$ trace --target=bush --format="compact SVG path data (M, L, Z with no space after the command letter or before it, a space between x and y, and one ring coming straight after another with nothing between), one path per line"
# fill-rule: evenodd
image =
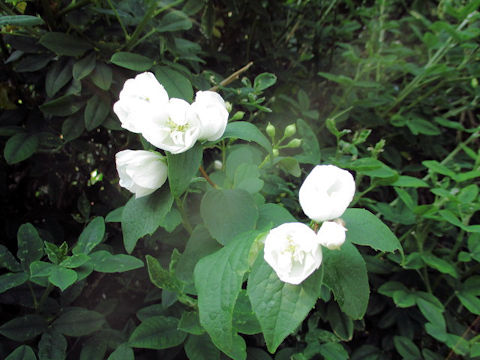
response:
M2 200L0 260L0 357L8 359L293 359L471 359L480 357L479 326L480 304L479 145L480 127L477 109L480 70L478 47L480 1L243 1L63 1L59 2L10 0L0 3L0 46L4 69L0 74L0 130L4 152L0 165ZM201 137L179 154L151 144L148 130L126 131L113 108L126 81L144 72L151 72L171 97L199 103L198 91L218 91L229 110L229 121L222 135ZM313 237L326 218L310 220L303 211L297 194L313 167L328 163L354 174L356 194L338 222L348 230L341 249L327 249L327 241L304 256L315 256L315 268L298 284L287 283L274 263L264 261L264 241L273 241L274 250L298 260L301 238L285 234L289 246L281 250L282 233L270 231L285 223L302 222ZM136 197L120 186L114 156L126 149L144 150L165 166L165 181L150 195ZM334 177L329 191L318 188L318 206L326 206L338 190ZM150 120L148 113L132 116L140 125ZM142 162L136 169L162 168Z

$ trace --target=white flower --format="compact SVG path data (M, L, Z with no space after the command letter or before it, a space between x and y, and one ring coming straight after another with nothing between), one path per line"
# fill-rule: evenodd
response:
M219 139L223 134L226 128L229 114L227 110L225 102L221 96L217 93L212 91L198 91L196 94L195 100L191 107L196 114L201 124L201 132L199 136L200 140L214 141Z
M322 246L326 247L331 250L339 249L345 241L347 229L341 224L335 221L325 221L321 226L317 234L317 240Z
M271 230L265 239L264 256L265 261L273 268L280 280L287 283L294 284L299 284L314 272L320 265L322 261L322 252L321 247L317 240L315 232L305 224L299 223L285 223Z
M184 152L193 147L199 136L201 130L199 121L192 109L191 105L182 99L173 98L163 105L162 109L153 116L149 122L144 124L141 132L145 139L157 147L175 154Z
M143 150L126 150L116 153L116 165L120 180L119 184L135 194L135 198L139 198L148 195L152 193L163 185L167 178L167 166L165 162L164 157L157 153Z
M134 79L129 79L125 82L122 90L119 95L119 100L115 103L113 108L121 122L121 126L126 129L135 133L141 133L145 123L148 123L155 114L161 112L168 100L168 95L165 89L157 80L153 74L149 72L145 72L136 76Z
M344 212L352 200L355 192L355 182L352 175L347 171L332 165L317 165L306 178L299 190L299 198L300 204L305 214L311 219L318 222L339 218Z

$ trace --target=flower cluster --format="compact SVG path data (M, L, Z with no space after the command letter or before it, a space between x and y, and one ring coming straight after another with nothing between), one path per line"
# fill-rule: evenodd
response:
M149 71L138 75L133 79L128 79L119 95L119 100L115 103L113 108L121 123L122 127L132 132L141 134L148 142L160 149L174 154L178 154L186 151L193 147L196 142L204 140L215 141L222 136L226 128L229 116L226 105L222 97L214 91L200 91L196 93L195 100L191 105L183 99L169 98L165 89ZM165 158L157 152L125 150L116 154L116 162L120 180L120 185L135 193L137 198L151 194L165 183L167 176L167 167Z
M331 250L340 248L345 240L347 230L339 217L343 214L353 198L355 191L355 182L352 175L347 171L332 165L318 165L309 174L300 188L299 193L300 204L305 214L316 223L323 222L317 233L305 224L295 222L283 224L271 230L265 239L264 256L265 261L273 268L281 281L292 284L299 284L319 268L322 262L322 246L326 247Z

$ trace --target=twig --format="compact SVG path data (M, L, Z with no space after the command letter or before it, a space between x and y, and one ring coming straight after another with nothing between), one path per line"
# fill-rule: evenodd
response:
M462 335L461 337L462 339L465 338L468 333L476 326L479 321L480 323L480 316L477 316L477 317L472 323L465 331ZM445 360L449 360L453 355L454 357L454 351L457 346L459 342L458 340L457 342L453 347L445 359Z
M210 88L210 91L216 91L218 90L220 86L226 86L234 81L239 78L241 74L247 71L253 64L252 60L251 62L250 62L246 65L229 76L225 79L220 82L221 83L217 85Z
M202 175L213 188L217 189L218 187L211 179L205 171L203 167L201 166L200 165L199 169Z

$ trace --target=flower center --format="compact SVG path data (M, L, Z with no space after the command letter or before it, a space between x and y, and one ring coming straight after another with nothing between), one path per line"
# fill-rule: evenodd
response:
M282 254L284 254L289 253L293 260L298 262L302 262L304 258L304 254L301 250L300 251L290 235L287 235L288 244L284 250L283 249Z
M179 124L174 121L170 118L167 121L167 125L171 130L171 132L184 132L190 128L190 124L188 123L183 124Z

